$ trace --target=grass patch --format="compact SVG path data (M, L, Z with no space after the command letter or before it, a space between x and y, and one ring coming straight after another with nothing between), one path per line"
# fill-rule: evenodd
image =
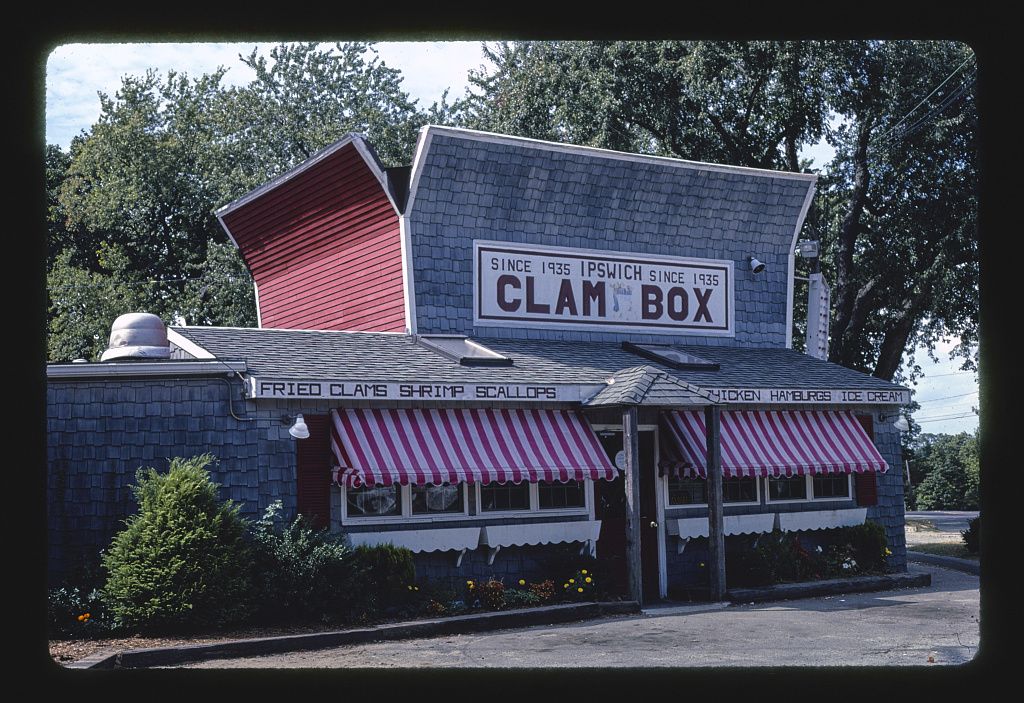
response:
M965 559L976 562L980 561L979 556L969 554L965 544L952 542L937 542L935 543L924 543L907 546L908 551L925 553L939 556Z

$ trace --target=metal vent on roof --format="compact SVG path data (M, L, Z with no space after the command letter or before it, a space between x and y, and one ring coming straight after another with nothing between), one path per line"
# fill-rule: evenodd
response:
M101 356L101 361L117 359L139 359L170 358L170 350L165 326L159 316L149 313L130 313L118 317L113 323L108 348Z
M671 345L645 344L639 344L623 341L622 348L643 357L669 366L679 370L719 370L720 366L717 362L711 362L683 351Z

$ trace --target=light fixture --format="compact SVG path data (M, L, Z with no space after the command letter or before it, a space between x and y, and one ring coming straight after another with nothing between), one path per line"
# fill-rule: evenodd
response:
M748 259L750 267L753 273L757 274L763 271L766 265L751 255Z
M904 415L898 413L897 418L893 424L895 428L901 432L909 431L910 426ZM880 415L880 421L884 421L892 419L892 415L887 416L885 415Z
M288 429L288 433L293 437L300 439L308 438L310 435L308 427L305 423L302 413L293 416L287 415L282 417L282 424L290 424L294 419L294 424Z
M805 240L797 243L795 250L798 254L805 258L819 258L819 242L816 240Z

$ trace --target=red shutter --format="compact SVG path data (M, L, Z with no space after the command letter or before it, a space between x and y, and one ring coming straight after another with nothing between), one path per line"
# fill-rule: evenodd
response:
M877 481L875 472L854 473L854 485L857 504L863 506L877 505ZM873 415L856 415L855 417L871 440L873 441Z
M304 420L311 434L308 438L296 440L297 450L297 505L298 513L312 520L313 527L319 529L328 527L330 514L331 462L329 431L329 415L304 415Z

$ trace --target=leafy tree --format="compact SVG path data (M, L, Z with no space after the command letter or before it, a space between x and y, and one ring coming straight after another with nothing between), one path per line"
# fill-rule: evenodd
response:
M961 433L957 435L923 435L911 466L914 508L918 510L977 510L979 506L979 492L980 482L978 434Z
M803 236L821 240L823 247L822 270L834 289L829 360L890 380L898 375L905 350L919 344L931 349L939 338L954 336L965 368L974 368L978 312L976 229L977 154L972 52L965 44L939 41L671 42L505 42L484 49L495 69L470 72L477 93L455 104L452 115L464 126L536 138L703 161L794 171L809 167L797 157L801 148L825 138L836 150L836 159L822 172L812 213ZM919 372L911 359L910 376Z
M931 350L938 339L951 335L961 342L955 353L965 360L962 369L976 368L972 352L978 342L977 169L977 120L974 102L974 57L967 46L953 42L854 42L833 44L841 69L835 73L836 92L831 105L845 122L828 137L837 155L819 186L819 232L827 254L822 268L833 283L833 319L830 331L829 360L891 380L898 370L905 351L922 344Z
M350 132L365 132L386 167L410 164L419 128L426 123L426 116L400 87L401 73L380 61L371 43L350 42L323 49L314 43L279 45L270 51L270 61L254 52L239 60L255 72L256 78L248 85L231 92L231 113L225 116L229 131L238 147L233 153L234 163L246 166L246 188L255 187L302 161Z
M187 459L173 458L165 475L153 469L139 469L134 493L140 512L128 518L125 529L117 534L103 557L103 564L109 575L102 595L118 625L150 631L186 630L208 626L220 626L242 620L248 613L251 560L243 538L246 523L238 516L239 506L217 500L217 485L211 482L206 467L216 460L209 454Z
M48 358L52 361L71 361L76 359L97 360L108 345L111 326L119 315L144 310L160 315L167 322L167 296L163 294L160 283L146 278L144 273L135 269L121 247L113 244L99 243L97 272L72 263L74 251L67 248L58 255L47 276L48 302Z
M464 126L522 136L632 152L767 168L799 169L797 154L801 146L818 141L826 127L827 103L818 42L807 42L580 41L499 43L493 48L484 46L485 56L496 66L492 75L483 69L470 73L470 81L479 91L454 105L455 116Z

